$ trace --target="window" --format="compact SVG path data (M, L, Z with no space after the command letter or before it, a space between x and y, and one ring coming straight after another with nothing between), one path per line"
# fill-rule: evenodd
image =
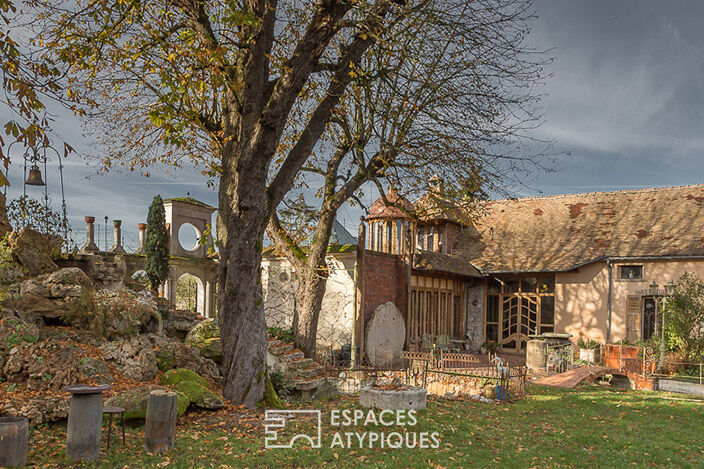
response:
M434 251L434 227L430 227L428 234L427 241L427 250L430 251Z
M377 234L376 243L376 250L378 251L382 251L383 249L383 226L380 221L375 224L377 225L376 230Z
M423 250L425 249L425 238L424 227L420 226L418 226L417 231L417 245L418 249Z
M643 280L643 265L623 265L619 267L619 280Z
M403 244L402 242L403 238L403 224L400 220L396 220L396 253L401 253Z
M369 222L369 226L368 247L369 251L374 249L374 223Z
M392 252L392 226L391 222L387 222L386 225L386 245L384 251L388 252Z

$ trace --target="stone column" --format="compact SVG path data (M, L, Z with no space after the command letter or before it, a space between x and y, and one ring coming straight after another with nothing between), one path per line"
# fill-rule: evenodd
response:
M113 245L109 252L118 253L124 253L126 252L122 245L121 226L121 220L113 220L114 231L113 236Z
M137 251L138 254L144 254L145 231L146 231L147 224L145 223L140 223L139 225L138 223L139 235L139 247Z
M210 318L213 316L212 311L212 283L206 280L205 285L204 311L203 313L205 317Z
M84 219L86 224L86 242L81 249L80 253L86 253L99 252L99 249L95 243L94 237L95 239L94 227L95 217L86 216Z

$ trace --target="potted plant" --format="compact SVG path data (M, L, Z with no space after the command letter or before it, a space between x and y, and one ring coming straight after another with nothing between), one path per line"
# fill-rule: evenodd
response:
M495 355L497 350L498 350L499 345L497 342L493 341L487 341L482 344L482 348L484 352L491 355Z
M592 364L596 363L598 350L599 350L601 345L598 341L589 339L590 340L584 341L580 340L578 344L580 351L579 355L579 359L588 363L588 364Z

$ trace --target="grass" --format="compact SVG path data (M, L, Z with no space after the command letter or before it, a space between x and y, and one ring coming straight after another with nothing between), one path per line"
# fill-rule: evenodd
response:
M507 405L493 405L461 400L429 399L428 409L418 413L418 422L411 432L439 432L440 446L436 449L391 449L329 448L336 431L398 431L400 427L330 427L330 409L359 409L354 399L346 398L313 404L323 411L323 444L321 449L304 448L268 450L264 448L263 414L235 409L213 413L191 413L179 423L176 448L164 457L146 455L142 447L142 428L128 428L126 447L115 438L109 454L103 446L103 458L94 466L105 467L297 467L320 466L349 467L361 465L372 467L569 467L618 467L633 466L704 467L704 427L701 423L704 416L704 400L688 399L669 394L613 390L595 386L584 386L573 391L531 386L527 398ZM56 425L34 430L30 438L30 464L55 466L64 460L65 426ZM293 425L311 429L313 422L304 420Z

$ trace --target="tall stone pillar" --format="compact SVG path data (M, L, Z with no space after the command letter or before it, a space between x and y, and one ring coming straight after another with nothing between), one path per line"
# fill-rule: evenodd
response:
M95 243L95 234L94 229L95 217L86 216L84 219L86 224L86 242L81 249L81 253L86 253L99 252L99 249Z
M139 225L138 223L139 235L139 247L137 251L138 254L144 254L144 246L147 223L140 223Z
M109 252L118 253L124 253L126 252L122 245L121 224L121 220L113 220L114 231L113 236L113 245Z

